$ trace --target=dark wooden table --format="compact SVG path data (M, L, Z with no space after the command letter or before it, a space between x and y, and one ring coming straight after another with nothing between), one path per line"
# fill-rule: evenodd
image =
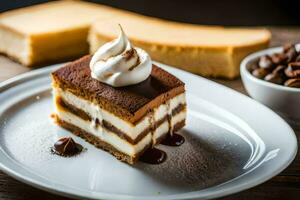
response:
M278 175L265 183L251 189L229 196L221 198L225 200L246 199L253 199L257 200L264 199L295 199L300 200L300 155L299 151L293 163L288 168ZM0 200L7 200L39 199L48 200L53 200L68 199L63 197L57 196L32 187L13 179L0 171ZM300 42L300 28L283 27L277 28L271 27L270 29L273 35L271 46L279 46L286 42L294 42L292 43ZM30 69L15 63L4 57L0 57L0 82L14 76L30 70ZM246 94L240 79L231 81L225 80L213 80L234 89L242 93ZM300 130L295 130L299 143L300 134Z

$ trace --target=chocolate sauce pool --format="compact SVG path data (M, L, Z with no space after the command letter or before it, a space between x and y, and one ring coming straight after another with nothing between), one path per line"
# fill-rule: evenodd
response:
M140 159L140 161L150 164L158 164L162 163L166 160L167 156L167 154L163 151L159 149L155 148L150 148L152 149L147 149L139 159Z
M178 134L174 133L172 134L174 135L168 134L166 137L160 144L166 145L169 146L180 146L185 142L185 138L182 136Z
M51 152L58 155L68 157L76 155L82 152L83 148L80 144L76 143L71 137L63 137L58 140L51 149Z
M150 164L159 164L163 163L166 159L167 158L167 154L163 151L159 149L155 148L151 148L151 149L146 150L140 158L140 161ZM182 145L185 141L184 137L178 134L174 133L171 135L172 134L168 134L166 137L160 144L177 147Z

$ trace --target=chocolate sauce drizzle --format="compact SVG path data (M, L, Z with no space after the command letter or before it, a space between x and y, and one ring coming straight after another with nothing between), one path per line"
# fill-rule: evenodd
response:
M58 155L66 157L70 157L78 154L83 151L84 148L79 144L74 141L71 137L63 137L58 140L51 149L51 152Z
M163 139L165 140L162 140L160 144L166 145L169 146L180 146L185 142L185 138L182 136L178 134L174 133L171 135L172 134L167 134L166 138Z
M140 161L150 164L158 164L162 163L166 160L167 156L167 154L163 151L159 149L155 148L150 148L152 149L147 149L140 158Z

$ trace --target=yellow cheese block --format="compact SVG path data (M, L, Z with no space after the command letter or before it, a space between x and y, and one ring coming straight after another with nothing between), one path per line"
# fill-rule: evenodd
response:
M218 26L203 26L172 22L130 13L126 12L114 17L109 20L98 20L93 23L89 34L90 52L92 53L96 51L98 47L111 40L117 37L119 29L116 24L121 24L126 34L135 45L144 49L151 55L152 59L167 64L204 76L217 77L234 78L239 75L239 65L242 59L250 53L267 47L271 37L270 31L263 29L253 29L231 28L226 28Z
M61 61L77 57L88 53L87 35L91 23L98 18L104 19L112 17L117 10L112 8L90 3L78 1L55 1L52 2L10 11L0 14L0 52L8 55L23 64L29 66Z

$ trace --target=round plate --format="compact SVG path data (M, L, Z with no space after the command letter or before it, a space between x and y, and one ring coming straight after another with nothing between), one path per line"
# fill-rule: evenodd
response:
M185 137L186 141L181 147L170 147L159 145L168 155L167 161L159 165L150 165L141 163L131 166L121 162L102 150L96 148L79 138L72 136L76 141L86 147L87 151L75 157L66 158L51 154L50 148L58 137L72 134L53 123L50 116L53 111L50 73L62 65L52 66L30 72L4 82L0 86L0 168L6 173L21 181L50 192L72 197L96 199L172 199L213 198L228 195L257 185L271 178L286 168L296 155L297 147L297 141L293 131L286 122L268 108L243 95L225 87L203 78L174 68L159 64L165 69L179 78L186 83L188 112L187 125L179 132Z

